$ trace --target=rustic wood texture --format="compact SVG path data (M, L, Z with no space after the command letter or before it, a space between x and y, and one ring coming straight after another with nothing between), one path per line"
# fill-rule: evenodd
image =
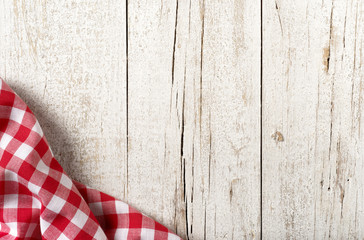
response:
M361 0L276 0L251 1L185 0L161 1L133 0L98 1L14 1L0 1L0 75L29 105L38 117L57 159L72 178L119 198L165 225L185 239L362 239L364 235L364 163L364 131L362 126L364 66L363 62L364 4Z
M263 185L262 219L263 235L265 239L277 238L296 239L360 239L364 238L363 191L364 176L363 171L363 146L364 140L362 123L363 105L362 86L364 70L362 49L364 29L364 5L362 1L320 1L303 0L299 1L281 1L265 0L263 4L263 137L262 169Z
M167 1L150 3L150 1L130 1L128 11L128 43L128 200L144 212L162 222L185 238L198 239L202 238L211 239L218 238L237 239L258 237L260 229L260 89L260 4L243 2L238 4L196 1Z
M77 1L60 2L56 1L0 1L0 74L8 83L26 102L37 116L56 157L69 175L79 181L124 199L126 184L126 104L126 20L125 1L111 3L104 1L99 2Z

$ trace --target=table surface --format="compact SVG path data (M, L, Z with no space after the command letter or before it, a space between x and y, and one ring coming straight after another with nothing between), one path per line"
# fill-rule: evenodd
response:
M126 202L170 228L185 239L355 239L364 237L364 155L363 96L364 66L363 53L364 31L364 2L360 0L295 0L177 1L116 0L110 1L25 1L0 1L0 76L27 102L38 118L55 155L68 174L76 180L110 194Z

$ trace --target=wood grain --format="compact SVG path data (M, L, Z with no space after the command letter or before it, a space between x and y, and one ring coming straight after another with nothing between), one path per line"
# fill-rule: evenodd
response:
M259 237L260 221L260 168L259 119L260 93L259 82L260 64L259 53L260 43L259 4L243 2L235 5L228 3L222 5L217 2L172 1L160 2L133 1L129 3L128 13L129 17L128 92L128 200L184 237L194 239L211 238L224 239L235 239Z
M128 130L128 153L127 200L146 214L165 224L170 228L176 230L177 224L174 218L180 214L180 210L175 205L182 199L177 199L177 193L181 190L181 169L179 153L179 138L180 132L176 115L175 102L172 106L172 93L175 89L172 83L172 70L176 11L176 1L148 1L132 1L128 3ZM179 221L180 226L184 223Z
M363 66L364 3L360 0L305 0L221 1L215 0L183 1L179 0L41 1L0 1L0 75L29 105L38 117L57 159L72 178L119 198L165 225L185 239L360 239L364 237L363 144Z
M56 157L69 175L79 181L123 199L126 186L126 76L126 23L125 1L109 2L70 1L66 2L48 1L1 1L0 6L0 69L1 75L27 103L37 116Z
M194 104L199 110L196 116L192 150L194 158L192 164L185 169L191 171L186 183L192 188L190 194L191 202L188 202L191 226L188 231L199 240L203 237L207 239L248 239L259 238L260 232L260 86L260 8L259 3L252 1L234 1L236 2L204 1L202 11L201 58L200 81L194 80L198 97Z
M363 28L363 1L263 1L263 8L263 151L262 155L263 175L263 237L267 239L359 239L363 238L363 214L362 210L363 196L363 156L362 145L364 140L361 127L363 67L362 60ZM277 141L274 134L278 131L282 136L282 141Z

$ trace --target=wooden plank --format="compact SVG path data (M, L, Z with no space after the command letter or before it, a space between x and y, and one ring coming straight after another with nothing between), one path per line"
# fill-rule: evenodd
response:
M362 1L342 1L338 0L326 1L291 1L287 0L277 1L268 0L263 2L263 154L263 194L262 215L263 237L267 239L348 239L362 239L364 234L363 221L363 163L364 157L362 147L364 141L362 127L362 86L364 70L362 50L364 33L362 25L364 14Z
M127 199L130 204L173 230L177 224L174 220L177 213L175 206L178 188L177 181L181 176L180 160L177 154L179 147L179 140L175 138L179 131L177 124L176 113L171 104L172 92L172 66L176 11L176 1L129 1L128 6L128 140L127 185Z
M124 200L124 189L126 164L126 24L125 1L108 2L104 1L93 2L82 1L78 2L72 1L65 2L49 1L0 1L0 74L29 105L39 119L48 140L56 157L69 175L74 179L118 197Z
M191 196L191 213L190 217L192 225L191 232L196 239L260 239L260 4L256 1L206 1L203 5L202 20L203 32L201 40L201 75L199 84L198 79L194 80L199 96L196 102L199 109L194 140L194 161L190 166L193 177Z
M129 33L128 38L128 139L128 201L145 212L175 231L184 238L197 239L228 239L259 238L260 224L260 56L260 6L258 2L246 1L229 2L207 1L184 1L170 2L134 1L129 3L128 14Z

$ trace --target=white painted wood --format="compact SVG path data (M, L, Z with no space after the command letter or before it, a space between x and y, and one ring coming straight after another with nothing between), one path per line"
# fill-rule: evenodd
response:
M126 54L125 1L108 2L104 1L93 2L83 1L0 1L0 74L29 105L39 119L46 136L56 157L69 175L79 181L123 199L126 180L126 83Z
M260 4L255 1L206 1L202 3L201 15L202 21L201 46L201 66L200 77L194 77L193 81L196 94L194 103L195 109L194 132L189 137L193 142L193 147L190 151L193 158L190 162L186 158L186 185L192 187L191 192L187 194L189 212L188 219L190 224L189 233L195 239L259 239L260 233Z
M163 223L175 231L177 224L173 219L181 213L176 207L177 199L177 192L181 190L181 185L176 183L181 179L181 169L179 153L179 130L175 110L175 103L172 107L172 67L176 5L176 1L129 1L128 8L128 123L127 198L130 203L146 214Z
M29 105L38 117L56 157L69 175L79 181L120 198L168 227L186 239L261 239L261 206L263 235L264 239L339 239L364 237L363 144L363 65L364 3L359 0L301 0L263 0L263 59L261 59L261 1L219 1L215 0L177 1L118 0L112 1L15 1L0 1L0 74ZM262 106L262 126L260 122L261 89L263 93ZM259 194L263 184L263 197Z
M363 221L363 154L362 105L363 62L362 57L364 7L362 1L342 1L338 0L328 1L274 1L268 0L263 2L263 151L262 155L263 175L263 239L362 239L364 234ZM282 135L281 142L276 136L276 131Z
M244 1L234 4L227 2L222 4L217 1L174 1L130 1L129 6L129 27L128 128L129 145L128 150L128 201L174 230L183 237L194 239L226 239L259 238L260 224L260 57L260 8L259 3Z

